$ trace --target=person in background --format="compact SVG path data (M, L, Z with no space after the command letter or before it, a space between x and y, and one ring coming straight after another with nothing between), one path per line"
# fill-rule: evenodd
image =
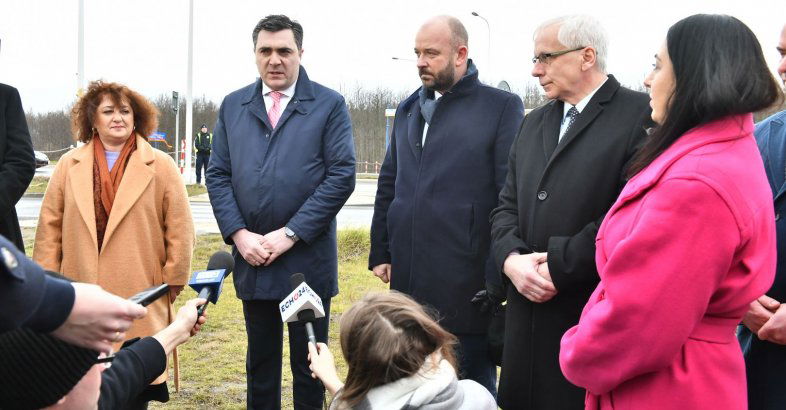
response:
M414 409L493 410L497 408L494 398L485 387L472 380L457 380L456 359L454 353L455 337L444 329L416 301L401 293L392 291L388 293L368 294L349 308L340 318L340 346L348 367L346 382L341 382L337 374L332 353L324 343L308 344L311 375L321 380L334 397L329 409Z
M753 114L784 100L779 86L767 67L757 38L745 24L731 16L698 14L680 20L668 30L665 42L655 56L655 66L644 82L651 92L652 120L657 124L627 170L631 178L606 216L597 234L596 262L601 280L584 308L578 324L567 331L561 340L560 365L567 380L587 389L586 409L747 409L745 364L734 332L752 302L770 288L776 269L776 243L772 195L753 133Z
M200 130L196 135L194 139L194 146L196 150L196 181L199 186L201 184L203 168L206 173L209 162L213 135L209 133L206 125L202 123Z
M157 128L157 110L147 99L125 86L116 83L98 81L90 83L86 93L76 102L72 112L72 125L75 137L85 144L63 156L56 166L43 199L35 241L33 257L44 269L58 272L75 281L97 284L111 293L127 298L149 287L165 283L170 285L170 297L157 300L148 306L148 315L133 324L126 334L129 338L149 336L166 327L174 318L172 304L188 279L195 236L186 190L174 161L167 154L152 148L145 138ZM167 375L164 371L149 390L149 397L161 401L168 400ZM116 350L122 340L119 335L114 341Z
M745 357L749 405L749 410L771 410L782 409L786 403L786 379L781 374L786 364L786 217L786 183L784 170L786 170L786 110L771 116L757 125L754 131L774 200L778 260L774 285L766 293L751 303L748 311L743 318L743 326L738 335ZM781 58L777 69L782 81L786 84L786 25L783 26L777 48Z

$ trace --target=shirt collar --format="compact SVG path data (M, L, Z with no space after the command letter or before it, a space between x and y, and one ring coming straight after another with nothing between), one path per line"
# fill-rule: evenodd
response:
M591 99L598 90L604 85L606 81L609 81L607 76L606 79L596 88L575 105L578 112L581 113L588 104ZM574 106L568 103L563 103L563 118L566 116L569 109Z
M291 98L294 94L297 82L294 82L291 86L284 90L280 90L279 93L280 92L286 97ZM262 83L262 93L265 97L266 96L273 90L269 87L263 82Z

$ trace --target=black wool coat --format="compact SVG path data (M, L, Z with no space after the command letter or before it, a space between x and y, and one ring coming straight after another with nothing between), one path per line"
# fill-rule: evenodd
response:
M558 294L550 300L541 304L531 302L508 285L505 342L498 401L504 409L582 409L584 401L584 390L570 384L561 373L558 360L560 339L566 330L577 323L582 309L599 280L595 264L595 236L604 216L625 184L625 167L644 139L650 120L649 96L623 88L613 76L609 76L558 144L558 136L563 114L563 102L555 100L531 112L525 119L510 153L508 177L500 195L499 205L492 213L492 246L495 260L500 271L509 252L548 252L548 267Z
M35 174L35 162L32 143L18 91L13 87L0 83L0 234L8 239L24 252L22 237L15 207L16 203L20 200Z

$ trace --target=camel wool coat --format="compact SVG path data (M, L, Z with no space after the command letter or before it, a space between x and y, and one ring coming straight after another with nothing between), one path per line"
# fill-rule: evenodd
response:
M109 292L127 298L146 288L164 283L174 286L185 285L188 280L195 236L186 190L173 159L163 152L152 148L145 139L137 135L137 148L131 155L112 207L100 254L98 250L93 193L93 170L94 154L93 141L63 156L56 166L43 199L35 241L33 259L45 269L61 273L75 281L97 284ZM163 297L147 306L148 312L145 318L136 321L125 335L127 339L154 335L172 322L174 315L168 297ZM155 383L166 381L165 372Z

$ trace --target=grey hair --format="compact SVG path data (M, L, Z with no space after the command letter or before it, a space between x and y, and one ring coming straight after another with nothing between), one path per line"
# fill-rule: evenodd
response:
M559 42L568 48L587 47L592 47L596 53L596 67L601 73L606 74L606 60L608 53L608 37L606 31L597 19L588 15L567 15L548 20L542 23L535 31L533 39L543 30L551 26L559 24L559 28L557 37Z

